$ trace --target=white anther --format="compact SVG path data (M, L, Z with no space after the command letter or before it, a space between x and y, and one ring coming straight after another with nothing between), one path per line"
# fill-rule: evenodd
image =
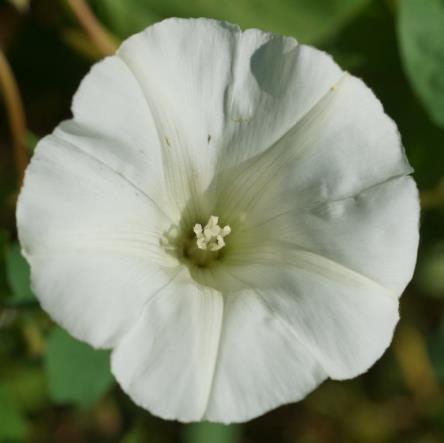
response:
M231 233L231 228L227 225L222 228L218 225L219 217L211 215L207 223L203 228L201 224L196 224L193 229L193 230L196 235L196 242L199 249L206 250L215 251L219 250L225 246L224 238Z

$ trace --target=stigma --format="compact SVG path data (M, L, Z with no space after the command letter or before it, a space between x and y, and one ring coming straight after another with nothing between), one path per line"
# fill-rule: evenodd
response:
M201 224L195 224L193 230L196 235L196 243L198 248L202 250L217 251L223 248L225 245L224 237L228 236L231 232L231 228L228 224L222 228L219 224L219 217L212 215L209 219L207 223L203 228Z

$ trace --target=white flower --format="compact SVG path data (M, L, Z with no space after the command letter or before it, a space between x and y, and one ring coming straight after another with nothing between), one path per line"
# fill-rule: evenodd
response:
M254 30L241 31L234 25L205 19L191 20L170 19L151 27L125 41L116 54L95 65L80 86L73 103L74 118L63 123L40 142L27 173L16 213L23 252L31 264L33 287L44 309L74 336L100 348L112 348L112 370L119 383L135 402L159 416L184 421L205 420L227 422L247 420L279 405L301 399L326 378L347 379L366 371L388 347L398 318L398 299L412 275L418 242L418 194L396 128L370 90L361 81L342 71L328 55L290 39Z

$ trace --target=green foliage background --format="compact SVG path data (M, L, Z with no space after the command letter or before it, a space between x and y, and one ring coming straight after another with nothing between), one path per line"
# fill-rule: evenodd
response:
M120 391L109 372L109 353L96 351L74 339L54 324L40 308L30 288L29 270L16 241L14 207L19 185L15 171L8 117L0 96L0 443L45 442L65 443L102 442L135 443L239 443L262 442L285 443L391 443L444 443L444 74L444 0L90 0L89 4L100 22L117 41L161 19L171 16L193 17L206 16L294 36L302 42L312 44L331 53L342 67L363 79L375 92L398 125L421 192L422 213L420 250L416 274L401 301L401 320L392 345L381 360L366 374L352 381L325 383L301 403L284 406L246 424L233 426L202 424L185 425L161 420L138 408ZM0 47L9 59L23 100L28 124L26 146L31 151L39 137L49 132L61 120L69 116L71 98L82 78L101 53L79 25L66 0L0 0Z

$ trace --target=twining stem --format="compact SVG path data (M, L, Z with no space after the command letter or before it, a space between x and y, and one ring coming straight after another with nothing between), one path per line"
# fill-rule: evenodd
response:
M84 0L67 0L67 3L83 28L102 55L106 56L114 54L117 48L117 43L114 39L105 29L96 18L87 4Z
M26 121L20 93L10 66L2 50L0 48L0 89L4 99L10 126L14 151L14 157L18 178L21 184L23 180L25 171L28 161L28 157L26 149Z

